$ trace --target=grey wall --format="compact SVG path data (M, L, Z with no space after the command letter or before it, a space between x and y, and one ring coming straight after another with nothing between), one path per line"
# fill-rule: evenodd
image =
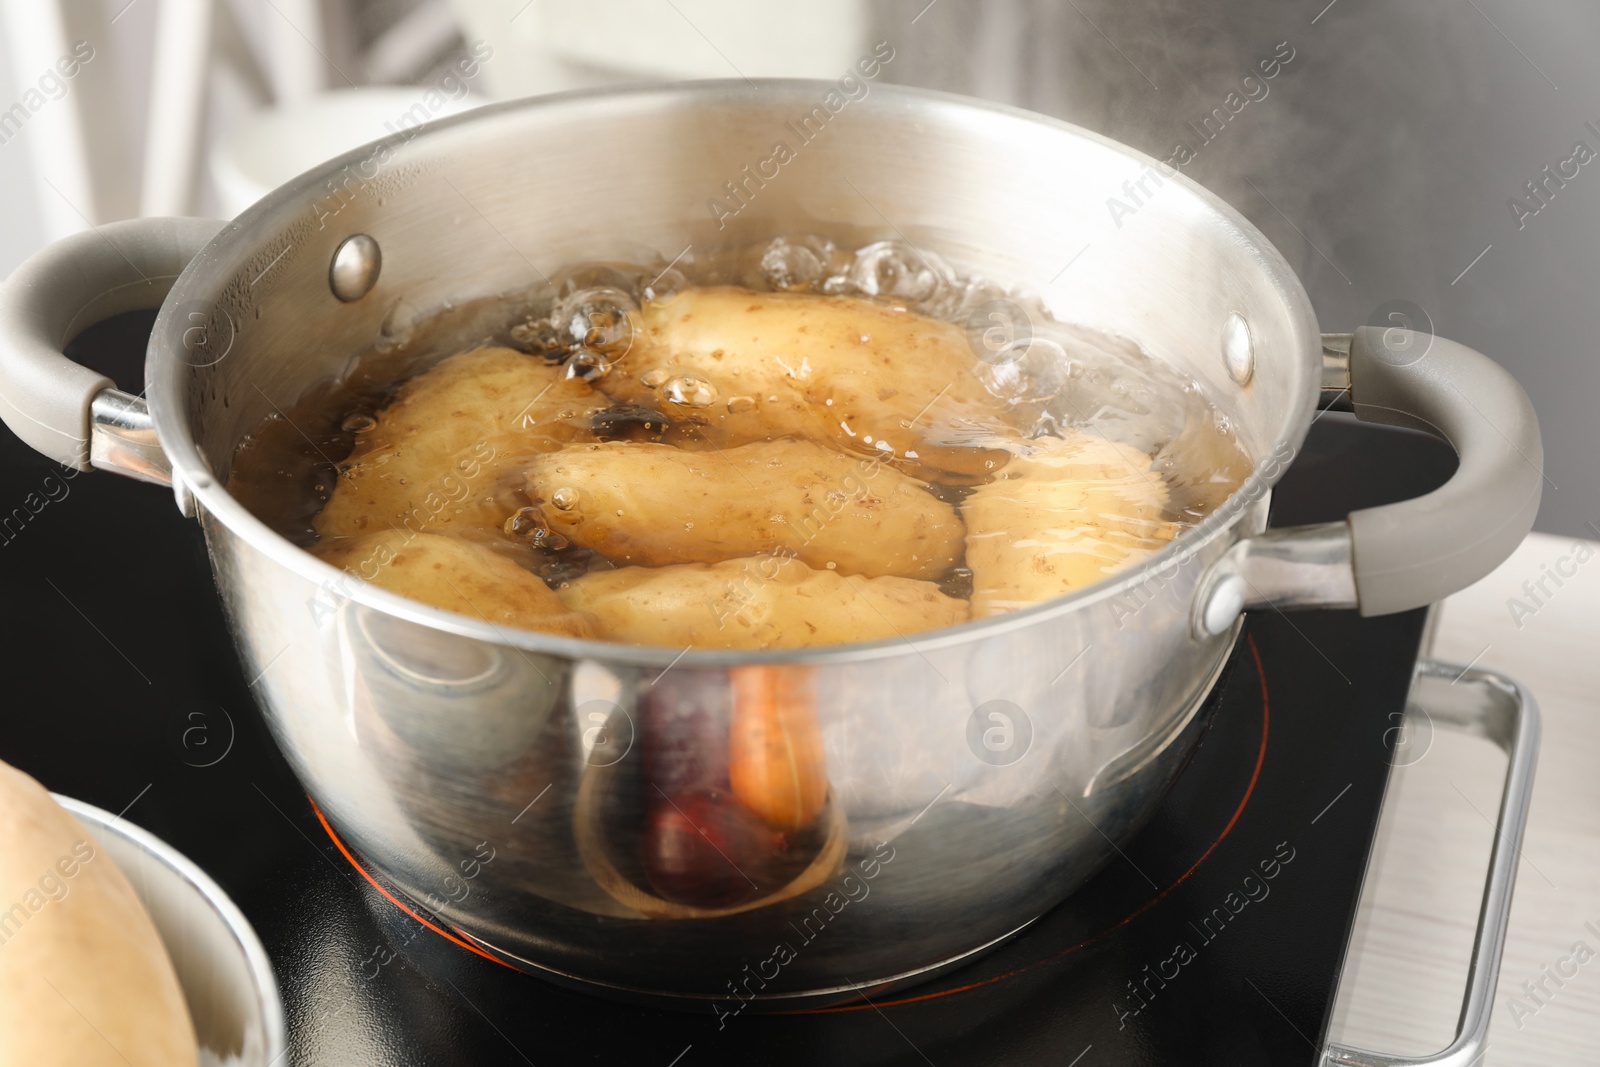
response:
M1586 166L1519 230L1506 202L1545 167L1567 158L1579 138L1599 153L1600 101L1600 5L1588 0L1335 0L1291 0L886 0L873 0L878 34L898 49L887 78L998 99L1069 119L1164 157L1179 139L1199 145L1193 129L1279 41L1288 41L1296 56L1184 170L1247 214L1301 271L1326 330L1352 329L1390 299L1409 299L1429 313L1438 331L1483 349L1512 369L1532 395L1544 427L1549 477L1538 528L1563 534L1600 536L1599 450L1600 375L1591 322L1600 303L1600 159ZM26 171L26 136L0 148L0 276L20 262L41 240ZM146 15L135 9L121 21L101 75L138 83L149 49ZM142 130L142 112L128 103L114 127ZM0 87L13 99L8 50L0 47ZM1451 283L1487 246L1489 250L1459 281Z
M27 140L26 136L17 136L0 145L0 278L4 277L41 244L43 238L34 203ZM9 47L0 47L0 107L8 109L18 96Z
M1302 274L1326 331L1351 329L1391 299L1409 299L1428 313L1438 332L1480 348L1510 368L1531 394L1544 426L1548 479L1538 529L1600 538L1600 370L1593 323L1600 310L1600 157L1585 167L1520 229L1506 202L1546 166L1568 158L1579 139L1600 154L1600 93L1600 5L1588 0L1338 0L1323 13L1328 0L937 0L884 0L878 10L878 32L898 49L887 73L893 80L985 96L1066 118L1166 158L1178 140L1200 144L1188 122L1199 123L1279 41L1288 41L1296 55L1270 83L1266 98L1246 104L1184 171L1228 200L1260 227ZM1458 281L1453 282L1486 247L1490 250Z

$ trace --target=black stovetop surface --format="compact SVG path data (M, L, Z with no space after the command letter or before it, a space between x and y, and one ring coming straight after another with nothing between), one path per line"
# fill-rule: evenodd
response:
M1154 818L1086 888L1000 950L931 983L814 1015L717 1017L621 1005L558 988L474 956L418 924L352 866L322 826L256 713L221 616L197 526L178 515L168 491L99 472L69 478L0 429L0 564L7 730L0 734L0 756L51 788L116 812L161 836L208 870L249 917L273 959L288 1015L292 1064L637 1064L657 1066L830 1064L1039 1065L1318 1063L1387 777L1395 716L1403 707L1423 622L1422 612L1365 621L1348 612L1253 616L1213 700L1220 703L1208 736ZM1322 418L1274 498L1274 525L1341 519L1349 510L1413 496L1443 482L1455 465L1449 448L1418 435ZM125 365L138 351L136 326L112 347Z

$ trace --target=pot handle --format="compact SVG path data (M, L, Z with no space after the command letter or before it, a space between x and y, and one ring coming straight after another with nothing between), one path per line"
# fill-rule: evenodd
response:
M66 344L86 328L119 313L159 307L185 267L226 223L199 218L143 218L111 223L62 238L35 254L0 284L0 419L28 445L66 467L81 470L114 469L151 482L171 483L170 467L160 450L145 400L116 389L108 377L70 361L62 354Z
M1324 407L1348 406L1359 420L1421 429L1447 440L1459 455L1458 469L1444 486L1418 498L1351 513L1344 522L1278 529L1239 541L1215 563L1200 584L1192 624L1198 637L1223 634L1241 611L1256 608L1355 607L1365 616L1391 614L1435 603L1484 577L1510 555L1531 528L1542 496L1543 454L1536 413L1524 391L1508 372L1479 352L1453 341L1397 328L1364 327L1350 335L1324 335Z
M1385 1054L1332 1043L1325 1048L1319 1067L1472 1067L1482 1062L1510 915L1513 892L1529 810L1541 730L1538 706L1532 694L1518 682L1499 673L1425 658L1418 663L1408 703L1431 725L1435 723L1490 740L1506 752L1508 761L1456 1036L1447 1048L1429 1057Z

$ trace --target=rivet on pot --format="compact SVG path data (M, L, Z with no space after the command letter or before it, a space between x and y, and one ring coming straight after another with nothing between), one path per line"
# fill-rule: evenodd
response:
M334 296L343 302L352 302L366 295L376 285L382 265L381 251L376 241L368 235L357 234L345 239L334 252L329 271L329 284Z
M1220 580L1209 592L1201 616L1201 626L1207 636L1219 636L1228 630L1243 610L1245 599L1245 582L1239 575L1228 575Z
M1241 315L1235 312L1230 314L1224 324L1222 332L1222 352L1225 364L1230 375L1236 383L1242 386L1247 384L1253 376L1254 362L1253 343L1248 325Z

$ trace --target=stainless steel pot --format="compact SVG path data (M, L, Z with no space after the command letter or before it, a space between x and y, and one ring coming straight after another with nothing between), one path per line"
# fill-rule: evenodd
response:
M173 486L179 507L200 520L248 677L282 751L343 838L386 878L505 962L615 991L702 1000L721 1012L914 979L1003 939L1080 886L1145 818L1204 727L1198 710L1232 647L1243 609L1345 607L1376 615L1427 605L1481 577L1529 530L1540 496L1542 455L1535 416L1518 385L1488 359L1455 343L1395 330L1321 336L1304 289L1263 235L1216 197L1137 152L1072 126L974 101L879 86L851 101L821 82L710 83L551 97L491 107L373 144L298 177L231 223L153 219L114 224L58 242L19 270L0 292L0 387L7 424L41 451L72 467L113 469ZM1059 317L1124 333L1208 388L1257 462L1251 478L1223 508L1141 567L1028 611L899 640L757 654L633 647L506 629L403 599L345 576L274 534L227 494L228 463L242 437L386 333L446 302L522 289L541 272L584 259L672 260L796 231L859 242L898 234L972 271L1041 293ZM757 663L809 665L826 753L830 808L809 861L784 888L732 909L672 907L641 884L626 826L643 730L672 730L661 704L718 704L732 667ZM1431 428L1452 441L1462 458L1454 479L1430 495L1315 527L1264 531L1268 491L1303 439L1320 399L1352 406L1359 418ZM147 361L148 405L59 355L75 332L115 311L161 304ZM1142 189L1135 215L1113 219L1105 203Z

